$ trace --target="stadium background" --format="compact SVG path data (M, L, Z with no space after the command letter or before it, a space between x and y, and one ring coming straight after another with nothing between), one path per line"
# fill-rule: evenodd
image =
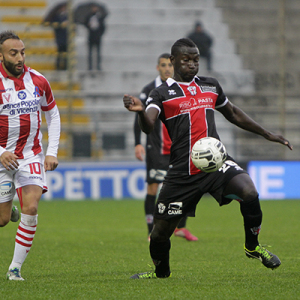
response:
M199 74L216 77L231 100L268 129L281 133L295 146L293 151L236 128L217 114L217 124L220 136L228 151L245 169L251 161L250 171L263 198L300 198L296 180L299 155L300 131L298 96L300 76L299 72L300 60L299 48L300 4L298 0L188 0L102 0L109 12L106 22L107 29L104 35L102 50L103 68L101 72L87 70L86 30L83 26L70 23L69 29L68 71L55 71L56 48L52 28L42 22L47 12L61 1L53 0L12 1L0 0L0 30L12 29L18 33L26 44L27 65L40 71L51 83L62 117L62 133L59 153L60 167L48 176L50 192L45 196L46 200L57 198L69 199L134 198L142 199L145 188L143 180L144 164L136 162L134 155L133 115L125 110L122 104L123 93L138 95L142 87L156 76L155 66L158 55L169 50L175 40L187 35L197 20L201 20L205 28L214 38L213 53L213 71L209 73L205 70L205 63L201 62ZM70 13L78 4L90 1L67 1ZM47 139L46 127L43 127L45 143Z

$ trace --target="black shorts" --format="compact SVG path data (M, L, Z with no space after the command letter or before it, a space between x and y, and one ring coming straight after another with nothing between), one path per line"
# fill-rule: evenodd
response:
M146 181L148 184L157 183L162 183L167 173L169 166L170 155L160 155L162 154L156 155L155 154L148 150L146 156L146 166L147 174Z
M155 210L154 217L158 219L169 219L180 216L195 216L196 207L202 196L206 193L211 194L216 200L220 206L231 202L233 200L223 197L223 192L230 180L235 176L242 173L247 173L230 158L225 161L221 169L212 173L202 173L195 175L191 175L173 174L169 172L166 177L158 197Z

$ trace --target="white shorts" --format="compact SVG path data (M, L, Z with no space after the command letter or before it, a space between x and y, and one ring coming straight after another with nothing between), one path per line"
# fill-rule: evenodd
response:
M5 169L0 170L0 203L7 202L13 199L17 189L27 185L35 185L39 186L43 189L43 193L48 190L46 180L46 176L43 164L42 165L40 157L35 157L22 162L17 170L11 170L9 171Z

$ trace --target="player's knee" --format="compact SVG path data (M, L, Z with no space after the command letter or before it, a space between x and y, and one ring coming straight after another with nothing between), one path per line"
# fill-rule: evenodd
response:
M162 220L158 220L160 221L156 221L152 231L151 234L151 240L155 241L156 242L164 242L169 239L172 233L168 233L172 230L169 227L169 223Z
M151 240L155 241L156 242L161 242L165 241L165 238L161 235L153 230L151 233Z
M258 201L258 193L256 189L252 187L245 187L243 190L242 202L245 203L250 203Z
M155 241L156 242L163 242L169 239L169 238L164 232L157 229L155 229L155 225L151 233L151 240Z
M32 203L28 204L25 205L25 203L22 208L22 213L26 214L27 215L36 215L37 213L37 205L35 203Z

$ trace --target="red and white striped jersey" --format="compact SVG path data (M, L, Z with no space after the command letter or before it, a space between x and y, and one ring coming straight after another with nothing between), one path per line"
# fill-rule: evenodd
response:
M19 159L28 159L42 152L42 134L40 130L42 120L41 115L41 111L48 111L55 107L56 103L49 83L43 75L36 71L24 65L24 73L18 78L8 76L0 63L0 149L2 154L3 150L10 151L17 155Z

